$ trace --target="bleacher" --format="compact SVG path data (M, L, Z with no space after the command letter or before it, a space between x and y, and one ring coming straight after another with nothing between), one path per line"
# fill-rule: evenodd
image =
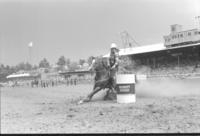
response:
M120 73L128 73L141 74L145 74L149 76L164 76L185 75L200 75L200 44L190 44L192 45L187 45L174 48L168 48L152 51L154 50L142 52L142 50L140 50L140 52L130 54L129 50L129 54L127 54L121 55L121 62L119 70ZM135 48L132 49L132 53L134 49ZM141 47L136 47L139 48Z

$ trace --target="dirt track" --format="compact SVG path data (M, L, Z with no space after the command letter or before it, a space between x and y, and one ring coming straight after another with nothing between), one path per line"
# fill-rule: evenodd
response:
M196 93L199 89L197 87L195 93L179 95L175 95L154 97L145 95L145 90L141 87L148 83L143 84L139 84L137 88L137 102L133 104L119 104L114 101L102 101L103 91L93 98L92 102L79 105L75 104L80 98L84 96L92 89L92 85L81 85L68 87L64 86L43 89L41 88L1 88L1 133L127 133L172 132L200 132L200 93Z

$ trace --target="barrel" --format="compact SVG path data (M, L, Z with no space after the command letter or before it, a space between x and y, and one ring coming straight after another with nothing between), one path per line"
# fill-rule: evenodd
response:
M118 90L117 93L117 102L120 103L132 103L136 102L135 86L135 74L120 74L116 76L116 81Z

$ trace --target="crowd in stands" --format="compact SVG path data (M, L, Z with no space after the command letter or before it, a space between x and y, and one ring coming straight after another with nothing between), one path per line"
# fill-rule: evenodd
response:
M191 59L186 58L188 59L180 59L178 63L177 59L176 61L173 61L165 63L165 61L158 63L158 66L155 68L151 68L151 70L149 74L154 75L152 74L168 75L183 74L181 75L187 74L200 73L200 62L199 60Z
M161 75L165 76L176 75L193 75L197 74L200 75L200 60L197 56L196 58L192 57L181 57L183 58L179 58L179 62L177 59L173 58L165 58L157 59L156 63L142 64L143 63L134 62L134 60L127 59L124 59L122 65L121 64L120 69L119 73L126 73L141 74L145 74L151 76ZM130 65L131 64L133 65Z

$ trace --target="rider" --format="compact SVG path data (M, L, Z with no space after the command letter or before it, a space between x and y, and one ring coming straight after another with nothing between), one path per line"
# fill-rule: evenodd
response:
M119 60L119 49L118 49L116 44L114 43L112 43L110 49L109 63L108 63L111 69L110 74L111 78L111 82L113 83L111 83L113 86L114 87L116 83L116 74L118 70Z
M110 48L110 52L108 62L109 60L108 65L110 66L111 70L111 76L114 80L115 82L116 74L117 70L118 72L119 58L119 49L118 49L116 44L114 43L112 43ZM92 57L92 61L91 65L88 69L89 71L92 70L93 67L95 63L95 57Z
M109 57L107 60L108 60L108 63L107 63L110 68L110 83L113 91L115 91L116 79L116 74L118 70L119 60L119 55L118 53L119 51L116 44L112 43L111 45ZM90 101L91 97L100 90L96 90L96 91L95 93L93 89L93 92L89 94L87 98L83 100L79 101L79 104L81 104L81 103ZM95 59L96 58L92 57L92 63L88 70L92 70L93 67L95 63ZM104 98L104 99L109 96L109 94L110 90L108 90L105 97ZM95 77L95 82L96 80L96 75Z
M89 68L87 69L90 71L91 71L95 63L95 57L92 56L92 58L91 56L92 62Z

